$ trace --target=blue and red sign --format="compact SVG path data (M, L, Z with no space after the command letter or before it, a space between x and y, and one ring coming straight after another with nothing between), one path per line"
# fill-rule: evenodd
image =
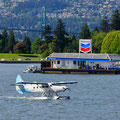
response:
M86 53L91 51L92 50L91 46L92 42L92 40L88 39L81 39L79 43L79 51L82 52Z

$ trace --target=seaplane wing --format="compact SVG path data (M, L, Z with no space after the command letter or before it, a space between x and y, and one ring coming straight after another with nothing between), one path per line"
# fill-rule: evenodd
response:
M45 85L57 85L70 84L74 84L79 82L73 81L68 81L64 82L66 81L60 82L47 82L49 83L43 82L24 82L19 74L16 79L16 86L29 84L33 84L40 85L38 84Z
M17 85L15 86L24 85L29 85L27 84L36 85L48 85L48 83L38 82L20 82L15 84Z
M50 83L53 85L57 85L70 84L74 84L79 82L73 81L69 81L63 82L65 81L61 82L54 82Z
M58 96L58 93L61 92L68 90L69 90L69 88L63 84L74 84L78 82L74 81L70 81L64 82L65 81L61 82L47 82L49 83L42 82L24 82L19 74L16 79L16 84L14 84L16 87L16 91L21 94L25 93L26 92L41 93L42 93L42 97L49 98L54 96L52 95L55 94L57 95L55 96L54 97L56 98L60 98L60 96Z

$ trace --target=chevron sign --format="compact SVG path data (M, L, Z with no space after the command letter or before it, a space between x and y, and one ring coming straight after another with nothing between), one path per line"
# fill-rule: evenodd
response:
M92 51L92 46L91 48L92 44L92 40L88 39L80 39L79 44L79 52L83 52L86 53Z

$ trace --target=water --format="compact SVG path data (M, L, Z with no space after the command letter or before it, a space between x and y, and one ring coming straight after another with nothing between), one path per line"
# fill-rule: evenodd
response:
M90 75L82 74L84 75L78 74L35 74L37 73L31 74L24 74L23 71L28 65L24 64L0 64L0 120L120 120L120 75ZM40 100L26 99L28 98L32 96L32 97L39 96L39 94L27 94L21 95L16 92L15 87L9 85L15 83L15 79L18 74L20 74L25 81L47 82L54 81L78 81L78 84L72 85L67 85L71 88L71 92L67 91L61 94L64 95L68 95L72 98L69 100Z

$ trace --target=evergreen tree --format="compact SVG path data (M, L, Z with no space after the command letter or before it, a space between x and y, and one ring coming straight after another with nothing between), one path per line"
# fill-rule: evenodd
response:
M86 23L82 26L82 32L81 30L80 37L78 38L83 39L90 39L91 38L91 34L88 26Z
M105 16L104 16L101 22L100 27L101 31L104 32L108 32L110 28L107 17Z
M74 34L72 37L72 47L73 51L71 52L75 52L73 53L78 52L79 52L79 40L77 39L76 38Z
M2 39L4 39L8 37L8 34L5 28L2 32Z
M24 53L30 53L31 51L31 42L29 38L30 37L26 37L25 35L23 42L26 47L26 52Z
M16 43L15 40L15 38L13 30L11 30L9 34L8 44L8 48L9 52L13 52L12 53L14 52L13 48Z
M120 14L118 9L116 9L114 14L112 16L111 29L116 30L120 30Z
M71 51L73 53L79 52L79 44L78 46L79 42L78 44L79 40L76 39L75 35L73 35L71 39L71 43L69 44L70 48L69 51Z
M2 35L0 33L0 53L4 52L3 51L2 40Z
M55 39L55 46L56 44L55 48L56 46L56 51L54 52L63 52L64 50L65 45L66 47L67 41L65 39L65 35L68 35L65 30L65 26L63 22L62 23L62 19L59 19L55 30L54 29L54 34L56 38Z
M6 30L4 29L2 32L2 52L8 52L7 46L8 44L8 34Z
M0 53L4 52L3 51L2 44L2 39L0 39Z
M93 32L97 31L95 32L99 32L99 30L96 26L93 31Z
M43 35L47 43L50 43L51 41L51 27L48 25L46 25L42 34L42 37Z
M0 34L0 39L2 39L2 34Z

